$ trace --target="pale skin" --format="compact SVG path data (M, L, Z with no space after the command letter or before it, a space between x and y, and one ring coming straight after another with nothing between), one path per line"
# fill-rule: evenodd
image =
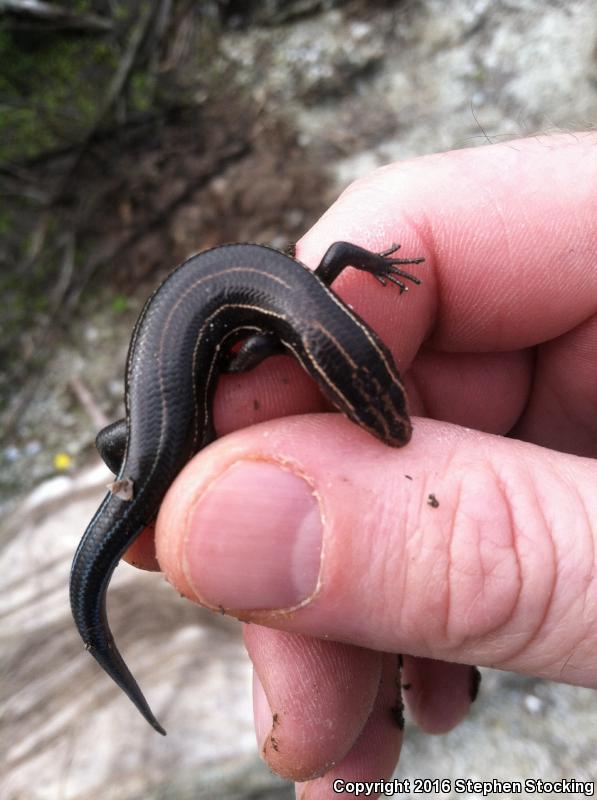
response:
M315 414L328 409L317 390L292 359L275 356L247 375L222 378L214 408L220 439L193 459L173 484L163 504L156 528L156 555L169 580L189 598L255 623L245 627L245 640L255 671L254 706L259 750L276 772L297 782L298 798L332 798L332 779L359 780L389 777L398 761L402 734L390 710L397 705L398 652L404 654L403 694L411 717L428 733L452 729L470 709L470 665L479 664L597 689L597 492L597 133L578 133L524 140L431 156L383 168L352 185L297 245L297 258L314 267L331 241L346 240L380 251L399 240L405 257L425 256L425 263L415 268L424 283L400 297L396 288L381 287L369 276L347 270L333 287L377 332L391 349L407 385L414 422L413 440L403 449L390 449L337 414ZM291 489L305 485L321 524L323 541L316 582L296 609L258 606L261 586L250 586L251 548L238 557L210 545L234 537L243 514L256 523L260 492L226 494L226 478L248 467L265 480L283 470ZM149 537L142 537L128 557L148 567L155 561ZM286 567L272 555L272 581ZM201 540L202 514L210 531ZM428 505L432 493L440 506Z

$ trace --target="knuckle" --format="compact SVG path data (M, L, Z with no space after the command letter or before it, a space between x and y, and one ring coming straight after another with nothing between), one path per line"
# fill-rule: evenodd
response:
M538 501L534 491L532 477L518 466L505 479L497 473L489 460L457 468L444 481L440 492L435 492L441 505L430 510L426 501L421 507L419 522L406 547L410 573L401 620L417 620L418 628L416 634L447 658L453 653L462 656L463 650L487 646L491 661L501 662L524 650L541 629L550 605L557 577L557 566L552 535L544 515L537 512ZM429 524L430 513L435 515Z

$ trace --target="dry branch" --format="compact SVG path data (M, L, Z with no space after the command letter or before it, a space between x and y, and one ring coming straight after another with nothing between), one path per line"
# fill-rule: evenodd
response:
M53 27L61 27L96 33L105 33L113 28L113 20L91 13L79 13L62 6L40 0L0 0L0 13L6 14L43 23L51 23Z

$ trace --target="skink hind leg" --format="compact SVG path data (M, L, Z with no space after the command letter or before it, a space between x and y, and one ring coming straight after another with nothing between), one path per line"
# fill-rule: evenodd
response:
M229 373L242 373L253 369L266 359L273 355L278 355L286 353L286 349L274 333L265 332L250 336L244 341L239 350L222 359L222 371Z
M103 428L97 435L95 441L96 447L103 461L116 476L119 472L123 461L126 448L128 434L127 423L124 418Z

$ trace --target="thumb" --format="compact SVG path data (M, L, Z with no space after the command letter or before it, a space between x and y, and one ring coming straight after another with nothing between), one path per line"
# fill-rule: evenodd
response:
M587 686L597 686L594 654L597 643L597 583L594 576L597 547L597 468L594 461L429 420L416 420L416 434L408 447L398 450L387 447L337 415L314 415L274 421L237 432L209 446L188 465L170 489L157 520L157 551L161 566L180 591L202 604L266 626L342 641L386 652L401 652L443 660L493 666Z

